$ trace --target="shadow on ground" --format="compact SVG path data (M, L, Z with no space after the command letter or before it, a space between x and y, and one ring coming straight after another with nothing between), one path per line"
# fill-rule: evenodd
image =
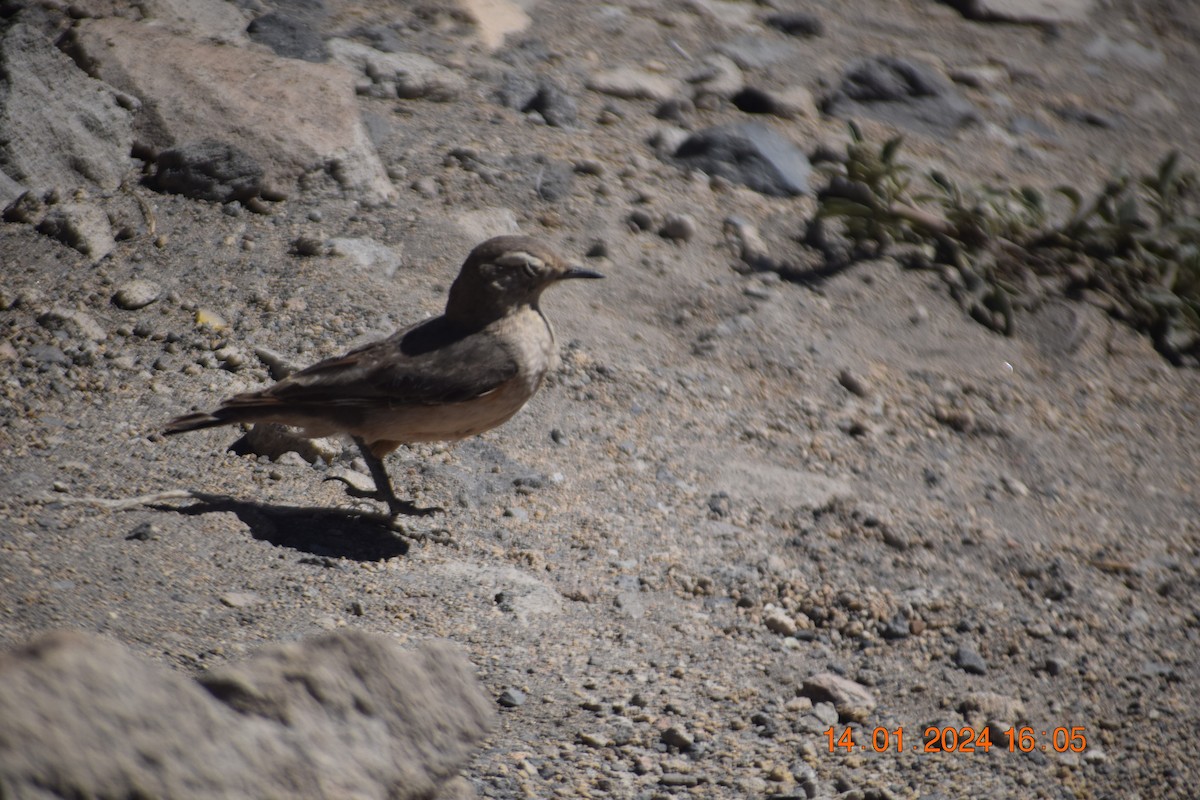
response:
M411 541L391 527L389 518L379 514L339 509L286 506L247 501L224 495L195 493L198 502L185 506L158 504L149 507L191 516L210 513L231 512L247 525L255 539L320 557L348 559L358 561L379 561L408 554Z

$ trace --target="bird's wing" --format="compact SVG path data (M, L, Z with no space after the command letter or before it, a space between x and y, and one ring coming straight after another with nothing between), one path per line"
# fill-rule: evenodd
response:
M497 338L455 328L439 317L339 356L321 361L296 373L264 390L230 398L225 405L298 405L319 404L346 408L385 405L423 405L462 402L484 395L517 376L518 364L514 354Z

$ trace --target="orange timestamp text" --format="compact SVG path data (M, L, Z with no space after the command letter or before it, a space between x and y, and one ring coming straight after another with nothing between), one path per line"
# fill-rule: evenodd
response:
M832 726L824 732L830 754L837 751L912 752L932 753L941 752L967 753L988 752L994 747L1002 751L1027 753L1035 751L1083 752L1087 746L1085 726L1057 727L1043 730L1029 726L1009 728L1000 732L993 742L993 728L952 727L927 726L924 730L919 743L914 743L910 737L907 746L904 728L900 727L890 730L884 727L876 727L868 733L865 729L857 734L853 728L845 727L840 732Z

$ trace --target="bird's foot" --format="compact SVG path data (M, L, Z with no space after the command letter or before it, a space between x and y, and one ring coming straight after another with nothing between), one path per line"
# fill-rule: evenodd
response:
M455 541L450 537L449 530L442 528L437 528L430 530L415 530L408 527L399 517L393 516L390 521L388 527L394 532L406 538L419 543L432 542L443 545L456 545Z
M437 506L425 507L420 507L409 501L403 501L393 496L389 498L376 496L374 499L380 500L388 505L389 511L394 518L402 516L410 516L425 517L440 513L445 513L445 509Z
M376 488L366 489L362 481L357 480L358 475L336 474L325 477L325 481L339 481L345 485L345 490L348 495L357 499L368 499L383 503L387 506L392 517L407 516L430 516L436 513L444 513L444 509L440 507L421 507L409 501L398 499L393 492L380 490Z

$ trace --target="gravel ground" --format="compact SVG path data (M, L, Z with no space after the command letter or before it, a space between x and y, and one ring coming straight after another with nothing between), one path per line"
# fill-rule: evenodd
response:
M710 127L751 120L766 124L806 153L844 146L847 122L819 111L849 66L871 55L900 56L945 78L955 101L932 110L849 112L876 139L902 131L909 159L966 181L1096 189L1119 163L1146 170L1174 146L1191 159L1200 136L1196 9L1188 2L1104 2L1077 21L1025 24L972 21L935 2L811 2L791 35L766 18L798 8L717 0L586 5L554 0L529 4L525 26L488 48L505 21L421 5L325 1L296 19L311 62L327 58L334 38L432 58L440 88L409 100L365 85L353 96L392 195L378 199L334 170L308 172L275 195L215 202L156 191L136 179L59 199L102 210L119 232L100 258L12 217L0 227L0 483L0 645L60 626L99 632L187 673L235 661L262 645L349 626L408 641L445 637L463 645L500 710L500 725L464 774L480 797L906 797L1183 798L1196 796L1200 617L1200 373L1170 366L1145 339L1087 303L1047 302L1006 338L970 321L936 275L876 259L803 283L745 269L729 239L729 217L752 221L772 250L787 258L815 207L811 194L772 196L660 157L665 144ZM444 528L450 544L415 544L379 526L329 476L363 468L353 448L333 440L275 458L229 450L242 432L222 428L164 440L157 432L167 419L271 381L270 361L310 363L439 311L461 260L476 242L514 227L547 240L608 279L556 287L543 302L561 344L561 366L524 411L503 427L461 444L404 447L388 461L399 492L448 513L413 525ZM199 495L105 509L85 498L128 499L178 489ZM745 86L787 102L773 114L749 113ZM37 24L62 31L73 21L46 2ZM991 749L963 750L986 729ZM241 3L247 19L274 7Z

